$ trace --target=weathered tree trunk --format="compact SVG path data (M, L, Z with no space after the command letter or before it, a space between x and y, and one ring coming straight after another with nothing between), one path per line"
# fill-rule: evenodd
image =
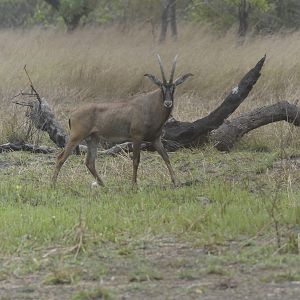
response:
M169 151L173 151L185 147L199 147L211 141L217 149L223 151L229 151L239 139L249 131L267 124L279 121L286 121L300 127L300 108L296 105L286 102L279 102L275 104L259 108L234 118L230 121L226 120L238 107L246 98L261 75L261 70L265 61L264 56L242 79L236 87L235 86L219 107L218 107L206 117L199 119L194 122L182 122L178 121L173 118L169 119L164 126L162 138L165 148ZM47 102L39 97L39 101L35 101L28 104L30 109L27 115L32 121L36 128L47 132L51 140L59 147L64 147L68 138L62 127L56 119ZM132 151L132 143L128 142L119 145L115 145L107 150L101 151L104 154L113 154ZM144 143L140 146L142 150L153 150L151 143ZM14 150L12 145L9 146L5 145L0 146L0 151L7 149ZM26 147L16 145L17 150L25 149ZM86 151L86 146L80 145L80 150ZM36 150L36 145L32 147ZM30 151L30 146L26 148Z
M282 101L275 104L256 109L250 112L245 113L231 120L227 120L218 128L208 133L205 140L198 144L198 146L204 146L209 140L214 146L214 147L220 151L230 151L237 142L247 133L252 130L268 124L280 121L286 121L296 126L300 126L300 107L297 106L286 101ZM114 155L126 152L132 152L132 143L128 142L114 146L109 149L100 152L101 154ZM180 145L178 144L173 145L172 141L166 140L164 142L165 147L174 150L180 149ZM141 150L153 150L150 143L145 143L141 145Z
M169 120L165 125L163 129L163 143L168 151L173 151L183 147L194 147L206 143L209 139L209 133L220 126L228 116L230 116L248 95L254 85L260 76L260 72L265 60L265 56L257 63L255 67L248 72L240 82L238 86L234 88L231 92L225 99L221 105L207 116L194 122L182 122L172 119ZM32 101L28 104L30 108L27 115L37 129L47 132L51 140L60 148L64 147L67 141L67 135L62 127L56 119L49 105L45 99L41 99L38 95L38 100ZM126 143L122 145L130 151L131 147L130 143ZM151 149L150 144L143 144L142 149ZM124 148L116 145L116 149L123 149Z
M216 148L221 151L230 151L233 147L237 141L238 141L247 133L252 130L268 124L280 121L286 121L296 126L300 126L300 107L294 104L292 104L286 101L282 101L271 105L259 108L243 114L229 121L228 120L210 134L210 139Z
M194 147L206 143L209 137L209 133L220 126L238 107L246 98L259 78L261 74L260 72L265 61L265 56L256 65L256 66L245 75L240 82L237 87L235 87L225 99L221 105L207 116L192 122L182 122L174 120L170 120L165 124L163 136L165 146L169 151L173 151L181 147Z
M35 153L41 153L46 154L53 153L57 151L57 148L50 147L44 146L40 146L26 143L22 142L18 142L20 143L8 143L0 145L0 154L1 152L14 151L27 151Z
M64 130L60 124L56 119L49 105L45 99L41 99L41 102L37 101L32 102L31 105L32 105L27 114L27 115L37 129L47 132L50 138L58 147L63 148L67 141L67 136Z

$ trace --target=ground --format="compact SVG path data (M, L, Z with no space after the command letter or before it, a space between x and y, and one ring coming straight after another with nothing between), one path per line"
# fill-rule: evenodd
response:
M188 244L178 242L170 238L161 238L130 248L97 247L88 257L75 259L74 257L58 254L59 250L53 249L31 260L37 270L32 270L23 275L20 270L16 270L0 283L1 299L102 299L101 294L104 299L297 299L300 289L299 257L286 258L281 261L277 258L267 263L249 263L220 253L212 254L207 249L192 247ZM22 258L14 257L16 265L22 264Z
M130 186L131 160L127 155L99 158L98 165L107 187L103 189L90 188L92 179L86 170L81 156L73 156L63 169L58 185L55 189L48 185L56 156L24 153L2 153L0 164L1 189L0 196L1 201L0 290L1 299L296 299L300 293L299 240L299 191L296 184L299 180L298 170L298 151L287 148L283 157L282 152L270 150L267 146L261 147L240 145L238 149L229 154L216 152L209 146L205 149L192 151L184 150L171 154L171 160L182 184L180 188L172 188L166 169L156 153L143 153L139 177L139 191L132 191Z

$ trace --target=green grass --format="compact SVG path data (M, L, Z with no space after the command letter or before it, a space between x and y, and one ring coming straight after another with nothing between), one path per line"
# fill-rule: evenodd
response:
M299 263L297 236L294 232L300 224L299 189L300 176L293 160L281 160L279 151L257 152L253 150L238 149L229 154L218 153L209 147L200 151L184 150L171 154L171 161L183 186L173 189L165 166L158 155L151 153L143 153L139 173L139 188L136 192L131 189L132 162L127 156L98 157L97 166L106 184L105 188L91 188L92 177L86 170L83 157L73 155L63 168L56 188L50 187L50 180L53 169L54 156L21 153L1 153L1 160L10 163L11 167L0 170L0 272L0 283L15 276L27 278L31 274L38 274L40 284L48 288L73 286L75 291L72 299L92 299L97 296L96 282L105 282L104 287L117 291L117 295L125 292L143 298L157 298L153 285L161 285L168 290L166 282L183 282L188 286L176 287L176 295L185 296L192 281L227 279L237 275L245 276L239 268L262 268L261 278L273 280L266 270L276 268L279 274L287 274L291 266ZM275 221L278 221L282 249L277 249ZM39 292L36 283L31 281L32 295ZM298 152L293 149L286 149L285 157ZM205 284L205 292L211 285ZM270 213L275 202L275 210ZM112 297L110 293L102 297ZM182 254L182 246L186 253Z
M269 276L261 278L262 281L267 282L272 282L279 283L283 282L300 281L300 272L298 271L289 271L282 273L282 272L270 274Z
M0 249L3 253L12 252L17 249L44 245L45 247L55 244L71 245L76 234L73 227L78 224L81 217L84 221L84 243L106 241L121 242L129 237L139 239L145 237L171 234L187 240L207 241L233 239L241 235L252 236L270 222L267 208L272 198L270 194L276 180L257 172L258 167L268 170L278 158L276 153L237 152L232 154L223 154L214 153L205 158L201 152L185 151L171 155L175 168L180 170L183 165L188 169L179 173L181 182L197 179L201 182L175 189L171 187L167 173L159 158L152 154L145 154L145 161L141 164L140 179L140 186L137 192L132 191L130 186L131 166L130 160L119 157L115 158L104 158L104 163L111 172L105 179L107 187L103 189L90 189L91 177L84 168L81 157L72 157L69 163L64 166L57 188L50 188L49 179L53 166L44 163L50 158L39 156L35 159L32 154L21 153L4 154L7 160L13 160L16 166L1 171L0 194L1 207L0 214L0 230L1 242ZM286 192L287 184L283 182L278 193L282 224L293 224L296 219L293 203L298 199L299 191ZM120 161L124 172L114 181L114 169ZM209 205L203 205L199 199L204 196L210 200ZM148 180L146 172L151 172L152 176Z
M113 299L113 297L111 293L105 289L101 288L98 288L94 290L85 290L77 292L72 296L71 300L93 300L102 299L106 300Z
M155 189L132 194L131 190L118 193L100 193L96 196L94 191L81 190L82 196L74 196L73 192L54 190L46 188L39 188L29 184L23 189L18 187L20 183L9 183L5 185L7 193L3 197L0 215L0 223L2 239L1 248L14 251L22 238L26 237L26 242L51 244L62 240L66 231L76 225L79 221L80 211L85 221L88 233L98 235L101 240L117 241L130 236L136 237L145 235L172 234L198 234L202 236L235 236L241 234L253 234L263 226L268 219L264 206L264 198L249 194L245 189L236 186L228 187L225 182L218 182L210 184L186 187L175 190L168 189L164 190ZM215 201L210 207L204 207L196 201L200 191ZM283 212L288 217L292 217L293 210L288 208ZM288 204L288 199L283 196L282 202ZM0 184L2 190L4 185Z

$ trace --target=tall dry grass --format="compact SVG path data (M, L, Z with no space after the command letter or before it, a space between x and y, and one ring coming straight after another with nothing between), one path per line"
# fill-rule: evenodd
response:
M0 32L0 100L2 108L0 112L0 131L9 124L13 114L19 114L20 110L15 108L9 99L27 85L27 80L22 68L26 64L35 85L42 96L46 97L53 106L61 121L66 125L70 111L83 102L125 100L139 92L151 90L154 86L142 75L147 72L160 75L155 53L159 52L168 70L175 54L179 54L177 73L192 72L195 76L185 84L178 88L175 112L175 116L180 119L191 120L201 117L218 105L224 96L257 61L266 53L267 59L262 76L249 97L238 111L242 111L284 99L294 101L300 97L300 33L250 38L242 45L237 45L235 35L231 33L221 37L209 32L208 28L194 27L181 27L178 42L170 42L160 45L154 41L151 31L146 28L140 29L135 28L128 32L120 32L117 28L80 30L71 34L55 31L38 29L27 31L6 30ZM272 128L268 134L276 134ZM276 125L279 131L282 125Z

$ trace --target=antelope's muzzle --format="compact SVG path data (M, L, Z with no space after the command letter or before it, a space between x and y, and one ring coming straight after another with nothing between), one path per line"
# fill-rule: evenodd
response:
M173 102L169 100L165 100L167 101L164 101L164 106L167 108L171 108L173 104Z

